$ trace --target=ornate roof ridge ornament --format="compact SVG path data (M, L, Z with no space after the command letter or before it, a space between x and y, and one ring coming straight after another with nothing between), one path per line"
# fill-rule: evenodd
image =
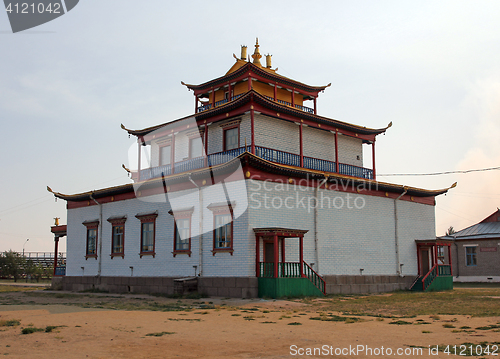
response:
M256 66L262 67L261 62L260 64L260 60L262 57L261 53L260 55L259 46L260 48L258 41L258 36L256 39L255 50L253 55L252 56L253 60L253 64L258 65Z

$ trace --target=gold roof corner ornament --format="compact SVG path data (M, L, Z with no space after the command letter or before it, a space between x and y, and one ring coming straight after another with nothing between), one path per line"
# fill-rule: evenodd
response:
M48 185L47 187L47 191L51 193L53 193L53 191Z
M392 127L393 123L392 121L391 121L386 128L388 129L388 128Z
M455 188L457 186L457 182L453 183L449 188L450 189Z
M128 173L132 172L123 164L122 165L123 170L124 168Z
M260 53L259 48L260 47L258 43L258 38L256 38L255 50L253 55L252 56L253 60L253 64L254 64L261 67L260 58L261 60L262 56Z

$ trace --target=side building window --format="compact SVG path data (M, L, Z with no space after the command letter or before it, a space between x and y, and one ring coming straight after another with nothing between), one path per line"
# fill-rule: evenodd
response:
M126 217L112 217L108 218L108 222L110 222L112 226L111 249L111 255L110 253L111 258L118 257L124 257L125 231L125 225Z
M213 224L213 256L218 252L229 252L233 255L233 209L235 206L235 202L227 203L222 203L210 204L207 208L213 212L214 219Z
M155 212L154 213L140 214L135 215L141 222L140 252L140 258L145 255L150 255L155 256L155 239L156 219L159 213Z
M86 226L87 233L86 231L86 252L85 259L92 258L98 259L97 258L98 233L99 220L95 220L93 221L86 221L82 224Z
M172 252L174 257L179 254L186 254L191 257L191 219L194 207L183 209L174 211L169 211L169 214L173 215L174 219L174 247Z
M475 246L467 246L469 247L465 247L466 253L466 266L476 266L477 264L477 247Z

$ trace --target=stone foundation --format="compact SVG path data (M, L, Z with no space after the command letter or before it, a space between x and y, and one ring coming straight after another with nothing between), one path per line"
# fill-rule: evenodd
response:
M399 290L408 290L417 276L405 276L367 275L341 275L337 276L331 275L329 276L324 276L323 278L326 284L326 294L357 294L374 293L389 292Z
M63 277L54 277L52 281L52 288L57 289L71 291L100 290L112 293L136 293L173 295L175 290L174 280L180 278L176 277L106 277L83 276L67 276ZM197 277L197 292L212 296L238 298L253 298L258 297L258 281L256 277Z
M174 277L113 277L67 276L65 277L54 277L52 281L53 288L70 291L98 290L107 291L111 293L138 293L174 295L175 291L175 280L180 278ZM323 276L326 283L326 294L357 294L389 292L399 290L408 290L412 284L416 276L406 276L364 275L354 276L344 275L334 276ZM258 298L258 278L254 277L197 277L197 292L213 297L244 298ZM190 287L187 293L196 288Z

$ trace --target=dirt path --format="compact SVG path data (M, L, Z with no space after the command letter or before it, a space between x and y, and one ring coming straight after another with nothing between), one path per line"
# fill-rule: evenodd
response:
M334 313L323 313L308 305L291 301L225 301L221 299L210 299L213 304L197 302L215 309L189 309L177 311L130 311L84 308L59 304L51 305L0 305L0 320L20 320L20 326L0 326L0 353L16 358L52 358L56 357L75 358L262 358L327 357L344 358L387 357L387 347L393 350L392 356L396 356L399 347L403 350L401 357L443 358L460 357L441 353L436 356L430 356L428 347L443 344L457 345L463 343L500 342L500 332L494 330L475 330L474 328L495 325L500 321L500 317L472 318L465 316L443 316L434 319L425 316L401 320L412 324L388 324L396 320L370 317L352 317L345 322ZM26 335L21 335L21 329L31 326L44 329L48 326L60 326L51 332L37 332ZM309 348L321 348L326 345L331 356L319 355L298 355ZM346 348L359 346L369 346L374 351L371 356L361 351L355 355ZM412 351L414 346L424 347L422 355ZM385 355L375 355L383 346ZM339 350L344 349L344 356ZM324 320L310 320L316 318Z

